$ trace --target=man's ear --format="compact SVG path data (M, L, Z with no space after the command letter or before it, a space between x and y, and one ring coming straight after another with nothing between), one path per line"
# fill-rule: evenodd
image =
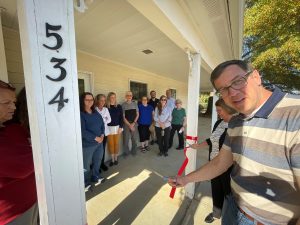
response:
M252 75L253 79L254 77L254 82L257 83L258 86L261 86L262 83L260 74L259 74L258 70L253 70Z

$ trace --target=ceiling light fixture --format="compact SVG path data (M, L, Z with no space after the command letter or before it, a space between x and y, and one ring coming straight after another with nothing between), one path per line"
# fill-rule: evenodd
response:
M147 54L152 54L153 52L153 51L149 49L146 49L142 51L143 53L149 55Z

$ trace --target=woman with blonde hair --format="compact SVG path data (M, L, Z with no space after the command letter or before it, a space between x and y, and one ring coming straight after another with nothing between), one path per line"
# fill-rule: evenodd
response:
M111 165L109 166L118 165L119 142L120 134L122 133L123 127L123 113L121 105L117 104L116 97L116 93L110 91L107 97L107 107L111 118L111 122L107 124L108 126L109 133L107 137L108 149L111 155L111 161L109 165Z

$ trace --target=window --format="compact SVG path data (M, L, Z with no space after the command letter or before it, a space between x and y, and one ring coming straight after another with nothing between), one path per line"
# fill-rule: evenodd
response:
M133 94L133 99L139 101L142 97L143 96L147 96L147 84L133 81L130 81L130 90Z

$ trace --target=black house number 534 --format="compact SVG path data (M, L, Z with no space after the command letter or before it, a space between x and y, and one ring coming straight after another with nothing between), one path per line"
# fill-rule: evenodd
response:
M47 23L45 24L46 32L46 37L48 38L52 37L55 38L55 44L52 46L46 45L48 44L43 44L44 47L50 50L55 51L58 53L60 52L58 50L62 47L63 43L63 38L55 31L59 31L62 27L61 25L52 25ZM56 78L54 78L50 75L46 75L46 78L50 80L55 82L59 82L65 79L67 75L67 71L66 70L63 66L62 64L67 60L66 58L62 58L52 57L50 61L52 63L54 63L53 68L55 69L59 69L60 73ZM58 103L58 107L57 109L59 113L62 108L63 108L68 101L68 99L64 99L64 87L61 87L55 96L49 101L49 105Z

